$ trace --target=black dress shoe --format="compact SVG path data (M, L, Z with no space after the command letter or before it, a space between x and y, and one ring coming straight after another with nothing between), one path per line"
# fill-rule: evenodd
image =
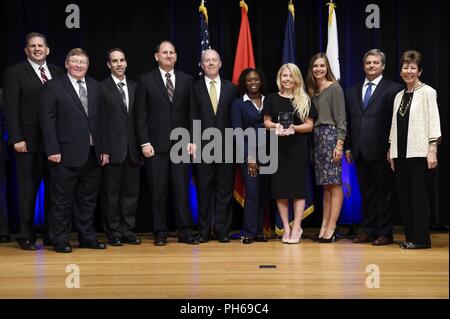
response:
M262 235L256 235L254 239L253 240L257 242L267 242L268 240L268 238L266 236Z
M353 239L353 243L366 243L371 242L371 241L370 237L366 234L362 233L364 234L361 234L357 236Z
M221 243L228 243L230 242L230 238L226 235L222 236L220 236L218 237L218 241Z
M6 243L11 242L11 237L8 235L2 235L4 236L0 236L0 243Z
M379 237L377 239L373 241L372 245L377 246L388 245L393 243L393 239L389 237L383 236Z
M55 252L62 253L71 253L72 251L72 249L69 243L67 242L60 242L55 245L54 245L53 249Z
M188 236L186 237L179 237L178 242L183 243L184 243L192 245L198 245L199 243L198 239L196 237L192 236Z
M249 237L243 237L241 240L242 243L245 244L251 244L253 241L253 239Z
M37 250L36 246L34 241L30 240L19 240L17 241L22 250Z
M82 243L79 244L79 248L97 249L106 249L106 245L103 243L97 240L94 241Z
M209 236L205 236L200 235L196 237L198 238L197 239L199 243L208 243L206 242L210 241L211 238Z
M134 234L130 236L128 236L123 238L123 242L127 244L135 245L139 245L143 242L142 241L139 237L138 239Z
M123 246L123 244L121 238L117 237L113 237L108 240L109 245L114 246Z
M406 242L402 242L400 245L401 248L406 249L427 249L431 248L431 243L420 243Z
M159 237L154 240L154 245L157 246L165 246L167 243L167 239Z

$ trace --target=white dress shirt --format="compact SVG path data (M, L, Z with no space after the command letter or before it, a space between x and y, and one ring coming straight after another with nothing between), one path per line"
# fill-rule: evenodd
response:
M127 111L129 108L129 97L128 86L126 81L126 77L125 75L123 80L120 80L112 74L111 75L111 76L113 80L116 85L117 89L119 90L118 82L119 83L121 82L125 84L123 87L124 92L125 92L126 101L126 105ZM120 91L119 92L120 94Z
M378 86L378 85L381 80L383 76L382 74L376 78L372 81L369 81L367 78L365 80L362 89L362 100L364 100L364 97L366 92L368 88L368 85L366 85L370 82L372 83L372 96L375 91L375 90Z
M43 82L41 75L40 67L42 66L44 68L44 72L47 77L48 80L51 80L52 78L51 74L45 61L44 64L41 65L37 64L31 60L29 58L28 60L29 62L33 68L39 79Z

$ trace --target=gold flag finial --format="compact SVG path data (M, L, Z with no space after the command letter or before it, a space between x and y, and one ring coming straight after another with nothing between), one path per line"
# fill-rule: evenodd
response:
M248 7L244 0L241 0L239 5L241 5L239 6L243 8L247 11L245 12L248 12Z
M295 10L294 6L292 2L292 0L290 0L290 2L288 6L288 11L290 11L291 12L294 19L295 19Z
M333 3L333 0L330 0L330 2L326 4L329 6L329 14L328 25L331 26L332 21L332 17L335 12L336 7L337 7L335 3Z
M199 11L201 14L202 12L205 17L206 23L208 23L208 18L207 9L204 5L204 0L202 0L200 5L199 7Z

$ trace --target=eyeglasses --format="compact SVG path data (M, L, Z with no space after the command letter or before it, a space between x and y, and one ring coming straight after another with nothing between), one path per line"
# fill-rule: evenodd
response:
M72 59L68 61L71 62L69 63L76 65L86 65L90 62L86 60L76 60Z

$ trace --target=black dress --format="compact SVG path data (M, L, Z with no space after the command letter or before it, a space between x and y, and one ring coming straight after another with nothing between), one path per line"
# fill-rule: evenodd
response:
M307 138L308 134L295 133L294 135L278 137L278 168L276 172L271 175L271 198L276 199L304 199L306 196L306 176L309 158ZM294 109L290 99L280 96L277 92L268 96L264 101L264 115L271 116L273 122L278 122L278 112L294 112ZM312 103L308 117L313 118L317 117L317 111ZM293 119L294 125L304 124L296 112L294 113Z

